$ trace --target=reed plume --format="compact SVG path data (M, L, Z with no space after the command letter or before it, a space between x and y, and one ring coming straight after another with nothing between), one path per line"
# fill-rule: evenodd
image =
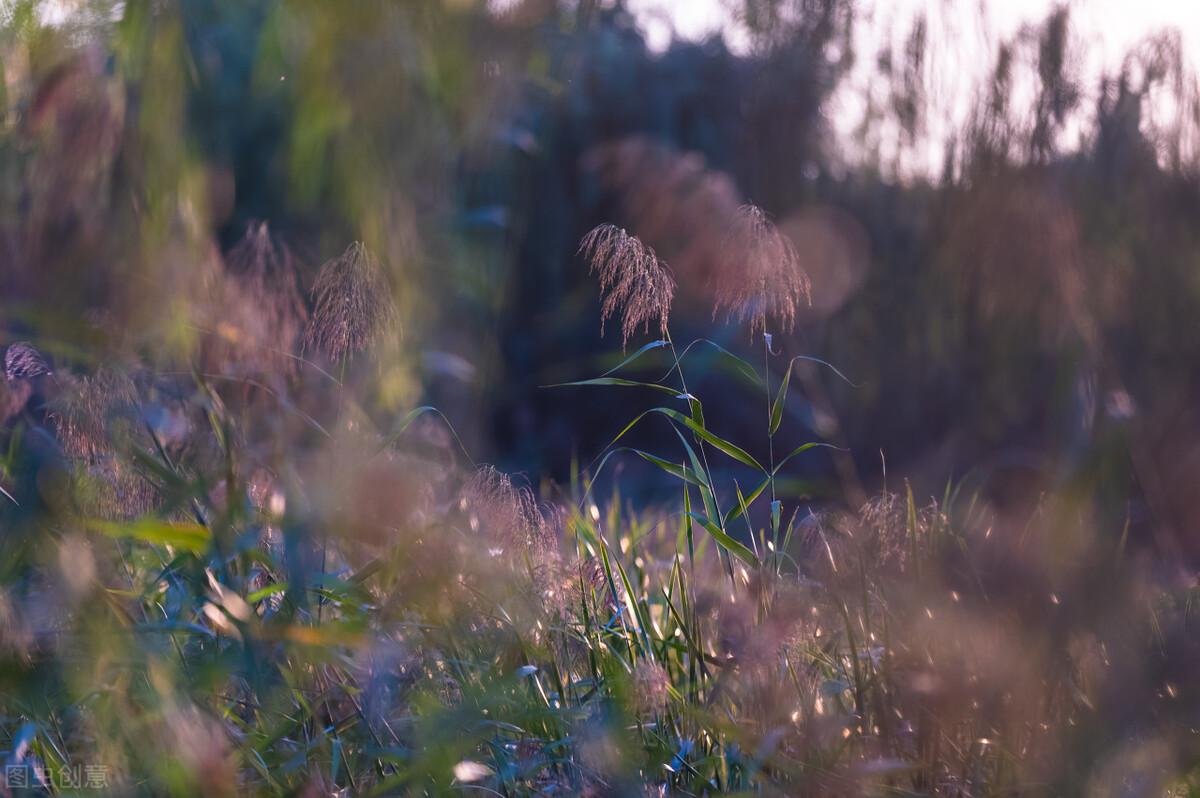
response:
M634 667L631 680L633 707L640 715L651 716L663 713L669 705L671 683L670 674L657 662L642 660Z
M603 336L606 319L620 314L624 348L640 327L647 332L653 322L665 336L676 285L668 267L657 256L653 250L636 237L611 224L602 224L585 235L578 251L589 261L589 271L599 275L602 298L601 331Z
M226 271L215 297L219 304L214 310L213 326L217 334L210 354L223 371L228 365L255 374L294 374L298 362L291 356L298 347L307 318L307 308L299 289L293 257L287 248L274 240L266 221L250 224L243 237L226 256Z
M4 358L5 376L7 380L12 381L24 379L31 379L52 374L52 370L44 355L29 342L23 341L13 343L6 349Z
M904 495L888 492L873 498L861 506L857 513L832 513L814 514L801 525L800 543L807 555L802 559L810 575L828 585L845 584L856 585L862 568L868 568L872 573L896 576L903 575L912 564L914 540L927 541L949 522L937 503L920 506L911 506Z
M518 579L526 596L534 599L539 611L558 618L568 617L578 596L577 582L558 549L559 530L563 523L562 514L553 508L543 507L529 488L514 485L510 477L491 466L484 466L476 471L461 492L462 507L467 513L470 530L486 541L490 555L500 560Z
M530 488L515 486L509 476L491 466L484 466L477 470L462 491L464 507L469 512L473 532L477 529L494 543L503 548L536 551L553 544L553 536L542 510Z
M740 263L741 268L725 268L716 273L714 289L715 299L714 318L722 312L741 323L749 322L751 334L767 331L768 319L777 324L781 332L789 332L794 328L797 312L801 304L811 301L811 288L808 276L801 265L794 247L760 208L746 204L739 209L724 243L725 259L729 264Z
M724 233L727 220L734 217L741 203L735 183L727 173L712 168L700 153L677 150L660 142L641 136L633 136L595 147L585 156L585 165L595 173L601 185L618 200L623 218L635 220L637 236L649 244L671 267L683 295L705 296L714 274L725 266L722 256Z
M153 511L161 501L158 491L121 452L127 445L145 447L141 416L137 408L138 394L133 379L122 373L105 369L79 381L52 409L50 418L62 449L73 464L72 475L73 494L77 509L85 515L114 520L134 518Z
M361 242L355 242L339 257L329 261L322 266L312 290L313 310L305 332L304 349L314 349L334 360L340 360L370 347L386 334L396 321L396 308L387 282L380 271L378 263Z
M139 431L136 411L137 391L132 379L123 373L108 369L102 369L95 374L83 378L53 406L50 415L59 443L69 457L93 461L113 454L115 437Z

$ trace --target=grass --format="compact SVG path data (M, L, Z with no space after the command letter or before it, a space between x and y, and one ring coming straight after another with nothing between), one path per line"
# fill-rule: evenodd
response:
M770 339L763 340L764 370L717 348L763 397L767 464L715 432L686 380L683 351L668 336L640 347L611 372L574 385L663 396L665 403L631 419L570 485L527 487L492 469L467 467L453 447L421 446L442 419L428 406L409 411L388 431L376 431L363 407L371 381L271 382L297 394L284 398L259 382L149 373L79 381L67 374L44 422L28 412L11 428L4 474L13 491L0 609L0 738L9 771L55 795L86 787L87 773L117 794L192 795L582 794L975 795L1057 794L1096 787L1093 757L1113 762L1121 777L1185 793L1197 776L1186 766L1188 677L1170 672L1193 626L1193 586L1160 585L1125 546L1094 535L1076 500L1049 496L1033 518L1009 519L950 488L938 502L919 502L911 491L882 494L855 513L816 510L777 494L775 481L822 442L790 441L784 412L796 358L772 373ZM637 509L615 492L600 501L595 481L622 457L646 462L677 485L675 503ZM650 422L671 425L679 448L658 453L637 447L639 430ZM674 366L660 382L638 378L641 357L666 350ZM38 458L40 439L67 432L76 436L61 460ZM298 408L308 402L332 418L325 427ZM1114 738L1117 716L1134 732Z
M39 2L17 2L6 20L2 216L5 372L0 392L0 795L739 795L1088 796L1200 794L1197 586L1189 561L1192 366L1187 329L1194 274L1187 125L1155 133L1137 111L1161 91L1192 107L1176 45L1161 37L1107 78L1077 151L1049 147L1082 94L1064 59L1066 11L1004 46L940 186L828 160L819 116L842 68L807 56L837 49L851 5L819 2L739 56L719 46L645 52L621 15L586 4L531 3L503 20L476 4L176 4L139 1L94 4L96 20L55 27L38 22ZM854 384L831 364L778 347L800 319L850 373L876 376L855 398L856 441L905 428L906 455L1010 453L997 437L1030 428L1066 458L1038 475L1036 499L980 490L974 474L950 480L932 497L893 475L861 501L859 485L810 497L811 458L860 459L796 428L824 380ZM569 480L531 482L475 462L455 427L484 419L542 361L593 349L575 327L579 296L565 269L596 276L600 330L620 328L622 351L606 373L562 363L546 402L594 391L608 445L580 453ZM1037 96L1026 159L1021 108L988 101L1006 94L1012 60ZM604 207L643 236L601 224L569 262L561 235ZM735 323L743 334L676 340L675 291L690 302L689 329ZM684 109L708 156L669 147L669 108ZM823 276L844 282L808 324L809 275L829 255ZM222 254L216 244L254 212L275 214ZM786 236L760 208L737 205L744 189L791 216ZM479 384L439 408L422 392L465 384L477 367ZM504 351L513 387L486 354L460 360L483 345ZM617 103L636 72L644 109ZM441 359L425 384L412 364ZM708 74L701 92L679 74Z

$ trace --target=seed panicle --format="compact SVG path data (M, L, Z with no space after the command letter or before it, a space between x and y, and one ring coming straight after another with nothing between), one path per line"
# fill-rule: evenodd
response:
M92 462L112 454L114 450L114 434L136 428L134 407L137 401L137 391L133 380L122 372L105 368L92 375L84 377L53 406L50 415L60 444L68 456Z
M313 310L305 332L304 343L305 350L316 350L337 361L367 349L379 341L395 323L397 313L390 289L374 257L361 242L355 242L339 257L328 262L322 266L312 290Z
M660 260L652 249L623 229L611 224L602 224L585 235L580 244L579 253L589 261L589 272L598 274L602 296L601 333L608 318L620 314L623 348L638 330L648 331L652 324L665 336L676 285L668 267Z
M716 274L714 318L722 312L730 319L749 324L752 337L757 332L767 333L768 320L777 324L781 332L789 332L794 328L798 310L802 304L811 301L811 284L794 247L759 207L745 204L739 210L724 243L726 267ZM729 268L734 263L740 263L742 268Z
M218 332L217 339L210 344L210 354L215 366L223 371L242 372L257 376L278 373L294 376L298 362L291 356L298 346L307 318L307 308L297 284L296 268L290 250L274 239L266 222L252 222L243 237L225 257L226 266L214 291L211 324Z
M27 341L20 341L9 345L5 352L4 363L6 380L13 381L23 379L31 379L52 374L52 370L45 356L35 347Z

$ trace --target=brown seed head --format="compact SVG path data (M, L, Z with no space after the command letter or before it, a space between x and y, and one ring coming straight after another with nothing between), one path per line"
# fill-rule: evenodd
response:
M73 463L72 479L73 497L79 511L85 515L114 520L135 518L152 511L158 506L160 498L157 490L120 451L131 442L143 447L147 446L137 408L137 390L132 378L122 373L103 368L95 374L72 383L71 389L52 406L50 417L61 446Z
M292 356L298 346L308 313L298 287L292 255L287 248L273 240L265 221L252 224L226 257L227 270L217 275L216 291L212 294L209 324L216 334L208 343L208 360L216 370L254 374L295 373L297 361Z
M623 348L640 327L647 331L653 322L661 334L665 335L676 284L668 268L647 245L622 229L610 224L603 224L593 229L582 239L579 251L589 262L590 271L599 275L602 298L602 335L606 319L621 313Z
M10 381L25 379L31 379L52 374L52 370L48 362L41 352L28 342L22 341L9 345L4 355L5 377Z
M535 551L553 545L553 532L531 489L515 486L509 476L490 466L479 468L463 489L464 506L471 518L471 525L500 546L525 551Z
M716 275L714 317L722 312L740 322L749 322L751 334L767 331L768 318L773 320L783 332L790 332L794 327L798 308L802 303L811 301L810 282L791 243L757 206L747 205L740 208L724 244L724 259L731 263L741 263L741 269L722 268Z
M667 708L670 697L670 677L664 668L656 662L640 661L633 671L632 678L633 697L635 709L642 715L659 715Z
M356 241L339 257L323 265L312 290L313 311L305 332L305 348L318 350L335 361L366 349L383 337L396 321L396 309L387 282L381 273L378 264L362 243Z
M132 379L123 373L102 368L96 374L82 378L51 410L51 418L60 443L68 456L93 461L111 455L116 447L114 438L137 431L135 406L138 393Z

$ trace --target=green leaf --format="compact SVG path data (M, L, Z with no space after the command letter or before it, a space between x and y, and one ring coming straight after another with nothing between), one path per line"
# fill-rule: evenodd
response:
M647 412L656 412L664 415L684 425L694 432L702 439L732 458L744 464L761 472L767 472L760 463L741 448L713 434L689 417L672 409L659 407Z
M691 461L694 472L699 475L702 482L698 487L706 514L710 517L719 517L715 501L715 497L709 476L700 461L695 451L686 438L675 426L672 427L684 447Z
M693 421L703 427L706 426L702 405L700 400L694 397L689 397L689 405L691 412L691 416Z
M691 463L693 472L699 479L699 484L711 488L711 482L710 477L701 462L692 446L685 437L681 434L677 428L673 428L677 436L683 445Z
M734 366L736 371L752 384L760 387L764 384L761 376L750 363L711 340L703 338L692 341L680 354L678 360L682 361L696 344L704 344L713 348L730 360Z
M474 462L454 427L442 412L433 406L420 406L406 413L394 427L389 436L377 450L376 454L381 453L394 444L401 437L408 427L420 417L429 413L437 415L447 427L460 449L469 462Z
M421 416L431 412L437 412L436 408L429 406L420 406L410 411L396 424L387 440L385 447L399 438L407 428Z
M724 524L728 525L731 521L735 520L743 514L744 510L754 503L754 502L763 492L770 483L770 477L767 477L758 485L744 501L745 507L740 506L731 509L724 519Z
M646 619L641 612L636 599L636 594L624 568L618 559L610 558L610 562L616 569L622 584L626 608L629 612L632 620L636 625L636 630L641 636L640 642L644 651L644 655L651 659L654 659L652 647L647 629L648 625Z
M684 498L685 526L689 558L689 562L694 562L695 551L694 546L694 533L692 520L690 492L686 485L684 485Z
M552 384L544 387L548 388L563 387L598 386L613 386L649 388L673 396L679 396L680 390L656 383L643 382L613 377L600 377L586 380Z
M639 422L648 415L651 411L645 411L634 418L621 430L605 448L607 449L613 446Z
M670 345L668 341L660 339L646 344L641 347L632 355L626 358L615 367L601 375L601 377L606 377L618 371L639 358L648 351Z
M754 529L749 518L747 508L747 503L739 485L735 479L735 489L742 515L745 519L748 532L756 559L759 555L759 550L754 538Z
M258 602L273 595L285 592L288 586L287 582L277 582L250 593L246 597L246 601L251 604Z
M759 564L757 557L750 549L730 536L723 530L706 517L693 513L688 514L702 525L719 545L727 551L752 567L757 568Z
M320 647L325 646L358 646L363 644L366 638L361 625L349 623L327 623L320 626L295 624L271 625L263 627L262 633L265 640L284 641L300 644Z
M792 371L792 364L789 363L771 409L769 432L772 436L776 433L781 423L782 418L782 414L785 404Z
M619 591L617 587L616 579L613 575L613 566L612 559L609 553L610 548L602 537L600 539L600 547L599 551L600 555L602 568L605 575L608 592L608 597L611 599L614 606L620 603ZM622 627L624 628L624 621L621 620ZM618 619L621 613L618 610ZM634 615L636 619L636 612Z
M636 449L629 449L629 450L668 473L691 484L699 485L703 484L697 476L689 469L685 466L676 465L670 462L644 451Z
M777 545L777 549L785 552L789 549L791 540L795 529L795 523L797 516L797 511L793 509L783 540L782 545Z
M802 360L815 363L824 366L849 385L856 388L861 387L861 385L852 381L839 370L828 362L822 359L810 356L802 355L798 355L793 357L789 364L789 369L798 360Z
M86 525L98 532L114 538L130 538L154 545L167 545L197 553L202 553L208 549L212 537L210 529L195 523L183 522L171 522L154 518L144 518L137 521L126 523L118 523L95 519L87 521Z
M847 449L830 444L819 442L809 442L802 445L791 451L777 463L774 469L771 473L776 474L788 461L796 456L814 448L827 448L839 451L848 451Z

